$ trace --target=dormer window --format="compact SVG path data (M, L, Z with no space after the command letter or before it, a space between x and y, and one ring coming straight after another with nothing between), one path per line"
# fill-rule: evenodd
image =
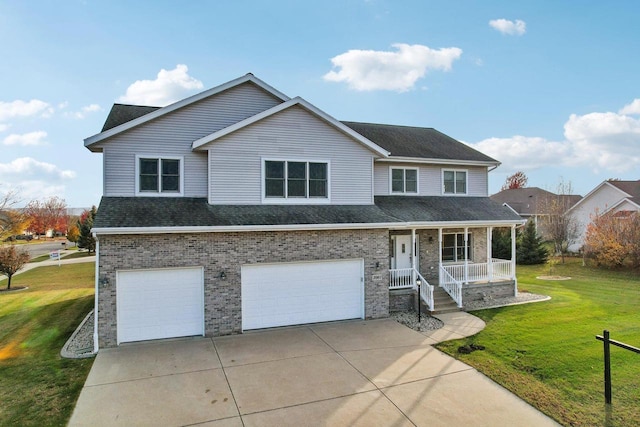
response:
M263 165L264 187L263 200L271 202L285 201L294 202L300 199L306 199L306 202L327 201L329 196L329 167L328 162L265 160Z
M390 178L391 194L418 194L418 169L414 168L391 168Z
M443 194L467 194L467 171L463 170L443 170Z
M140 196L174 196L183 194L183 159L180 157L164 157L142 156L136 156L137 179L136 186L136 194Z

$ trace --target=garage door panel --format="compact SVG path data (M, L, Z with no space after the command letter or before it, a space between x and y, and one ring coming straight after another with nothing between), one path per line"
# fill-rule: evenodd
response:
M247 265L242 267L242 317L244 330L280 326L346 319L363 317L363 285L361 281L363 266L362 260L334 260L303 263L292 263Z
M122 271L117 273L117 293L118 343L125 342L197 335L204 335L204 297L202 268L186 268L184 269L172 269L129 271Z

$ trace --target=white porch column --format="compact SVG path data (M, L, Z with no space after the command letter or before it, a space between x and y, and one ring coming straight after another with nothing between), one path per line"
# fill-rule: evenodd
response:
M464 268L464 283L468 285L468 232L468 227L465 227L464 230L465 257Z
M416 287L416 280L417 278L415 273L417 269L416 266L416 235L415 231L416 231L413 227L411 230L411 263L413 271L412 272L412 286Z
M489 226L487 229L487 239L486 237L487 245L486 249L487 255L487 265L488 281L491 283L493 280L493 273L492 250L492 234L493 226Z
M442 243L443 237L442 228L438 228L438 249L437 247L438 255L438 269L439 285L441 288L442 279L441 275L442 263Z
M515 279L516 275L515 276L516 266L516 225L512 225L511 232L511 244L512 248L511 263L511 269L512 279Z

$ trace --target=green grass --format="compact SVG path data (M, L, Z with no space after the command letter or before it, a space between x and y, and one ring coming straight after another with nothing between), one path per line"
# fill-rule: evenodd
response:
M65 425L71 415L73 408L91 367L93 359L70 360L60 358L60 351L66 341L93 305L94 283L94 263L89 263L36 268L14 277L11 287L28 286L29 290L0 293L0 388L2 392L0 407L0 425ZM0 289L6 288L6 279L0 282Z
M640 425L640 355L612 346L612 367L613 401L611 408L605 408L603 392L603 345L594 338L608 328L613 338L640 348L640 278L637 273L612 272L582 266L580 259L568 258L565 265L557 264L552 274L573 277L566 281L542 281L535 277L549 274L549 266L518 266L519 289L552 296L551 301L472 312L487 323L486 329L473 337L439 344L438 348L471 365L563 424L569 426L619 426ZM468 343L484 345L487 349L467 355L457 353L458 347Z

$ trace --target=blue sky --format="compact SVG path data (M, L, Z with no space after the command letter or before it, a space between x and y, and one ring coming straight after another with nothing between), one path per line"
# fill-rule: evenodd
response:
M529 185L554 190L561 179L572 182L574 192L583 195L607 178L640 179L640 15L640 2L498 1L392 1L370 0L334 1L102 1L0 1L0 193L18 188L24 202L56 194L74 208L98 204L102 189L101 156L84 149L83 139L99 132L114 101L161 106L251 72L289 96L300 96L338 119L433 127L500 160L503 164L490 174L490 194L498 191L508 175L520 169L529 176Z

